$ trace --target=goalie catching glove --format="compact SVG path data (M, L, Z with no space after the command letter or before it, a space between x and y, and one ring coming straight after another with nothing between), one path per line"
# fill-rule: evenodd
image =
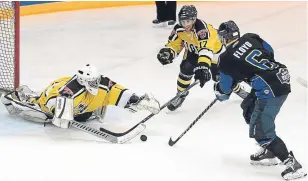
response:
M154 114L158 114L160 111L160 105L158 101L150 94L146 94L140 97L136 96L138 95L133 94L130 98L125 107L127 109L131 111L132 112L136 112L142 110L146 110Z

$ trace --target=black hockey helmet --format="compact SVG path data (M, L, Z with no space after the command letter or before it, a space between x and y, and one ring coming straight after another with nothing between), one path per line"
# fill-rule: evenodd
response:
M230 20L226 22L224 22L219 26L218 33L221 40L223 44L227 45L231 42L240 38L240 31L238 27L234 21Z
M197 17L197 10L195 6L193 5L184 5L180 10L178 14L178 17L180 24L182 20L193 20L195 21Z

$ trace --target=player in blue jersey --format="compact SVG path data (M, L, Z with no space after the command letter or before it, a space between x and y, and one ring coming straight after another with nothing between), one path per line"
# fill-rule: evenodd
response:
M251 33L247 33L241 36L238 27L233 20L221 24L218 30L219 36L222 42L226 47L226 51L220 55L217 66L220 71L220 81L214 84L214 89L217 99L221 101L227 100L232 92L232 85L238 82L244 81L250 85L252 90L249 96L245 98L241 105L246 122L249 124L249 136L255 139L260 146L261 150L249 157L253 164L266 165L278 164L272 161L277 158L286 166L285 170L280 174L284 179L289 180L303 177L307 175L302 169L301 164L296 160L292 151L289 152L285 144L275 131L275 118L279 112L281 107L291 91L290 84L290 76L287 67L283 64L276 61L274 57L274 52L271 46L258 35ZM273 162L265 162L269 160Z

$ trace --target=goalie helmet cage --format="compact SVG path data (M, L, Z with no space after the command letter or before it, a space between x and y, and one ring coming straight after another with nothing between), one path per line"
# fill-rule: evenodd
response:
M20 57L19 50L20 42L19 44L20 38L19 34L20 26L20 2L14 1L0 1L0 91L11 91L19 86L19 57Z

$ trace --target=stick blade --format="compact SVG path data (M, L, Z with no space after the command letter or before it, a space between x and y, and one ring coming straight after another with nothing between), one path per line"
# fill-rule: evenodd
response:
M168 141L169 146L173 146L175 144L174 140L173 142L170 136L169 143Z

